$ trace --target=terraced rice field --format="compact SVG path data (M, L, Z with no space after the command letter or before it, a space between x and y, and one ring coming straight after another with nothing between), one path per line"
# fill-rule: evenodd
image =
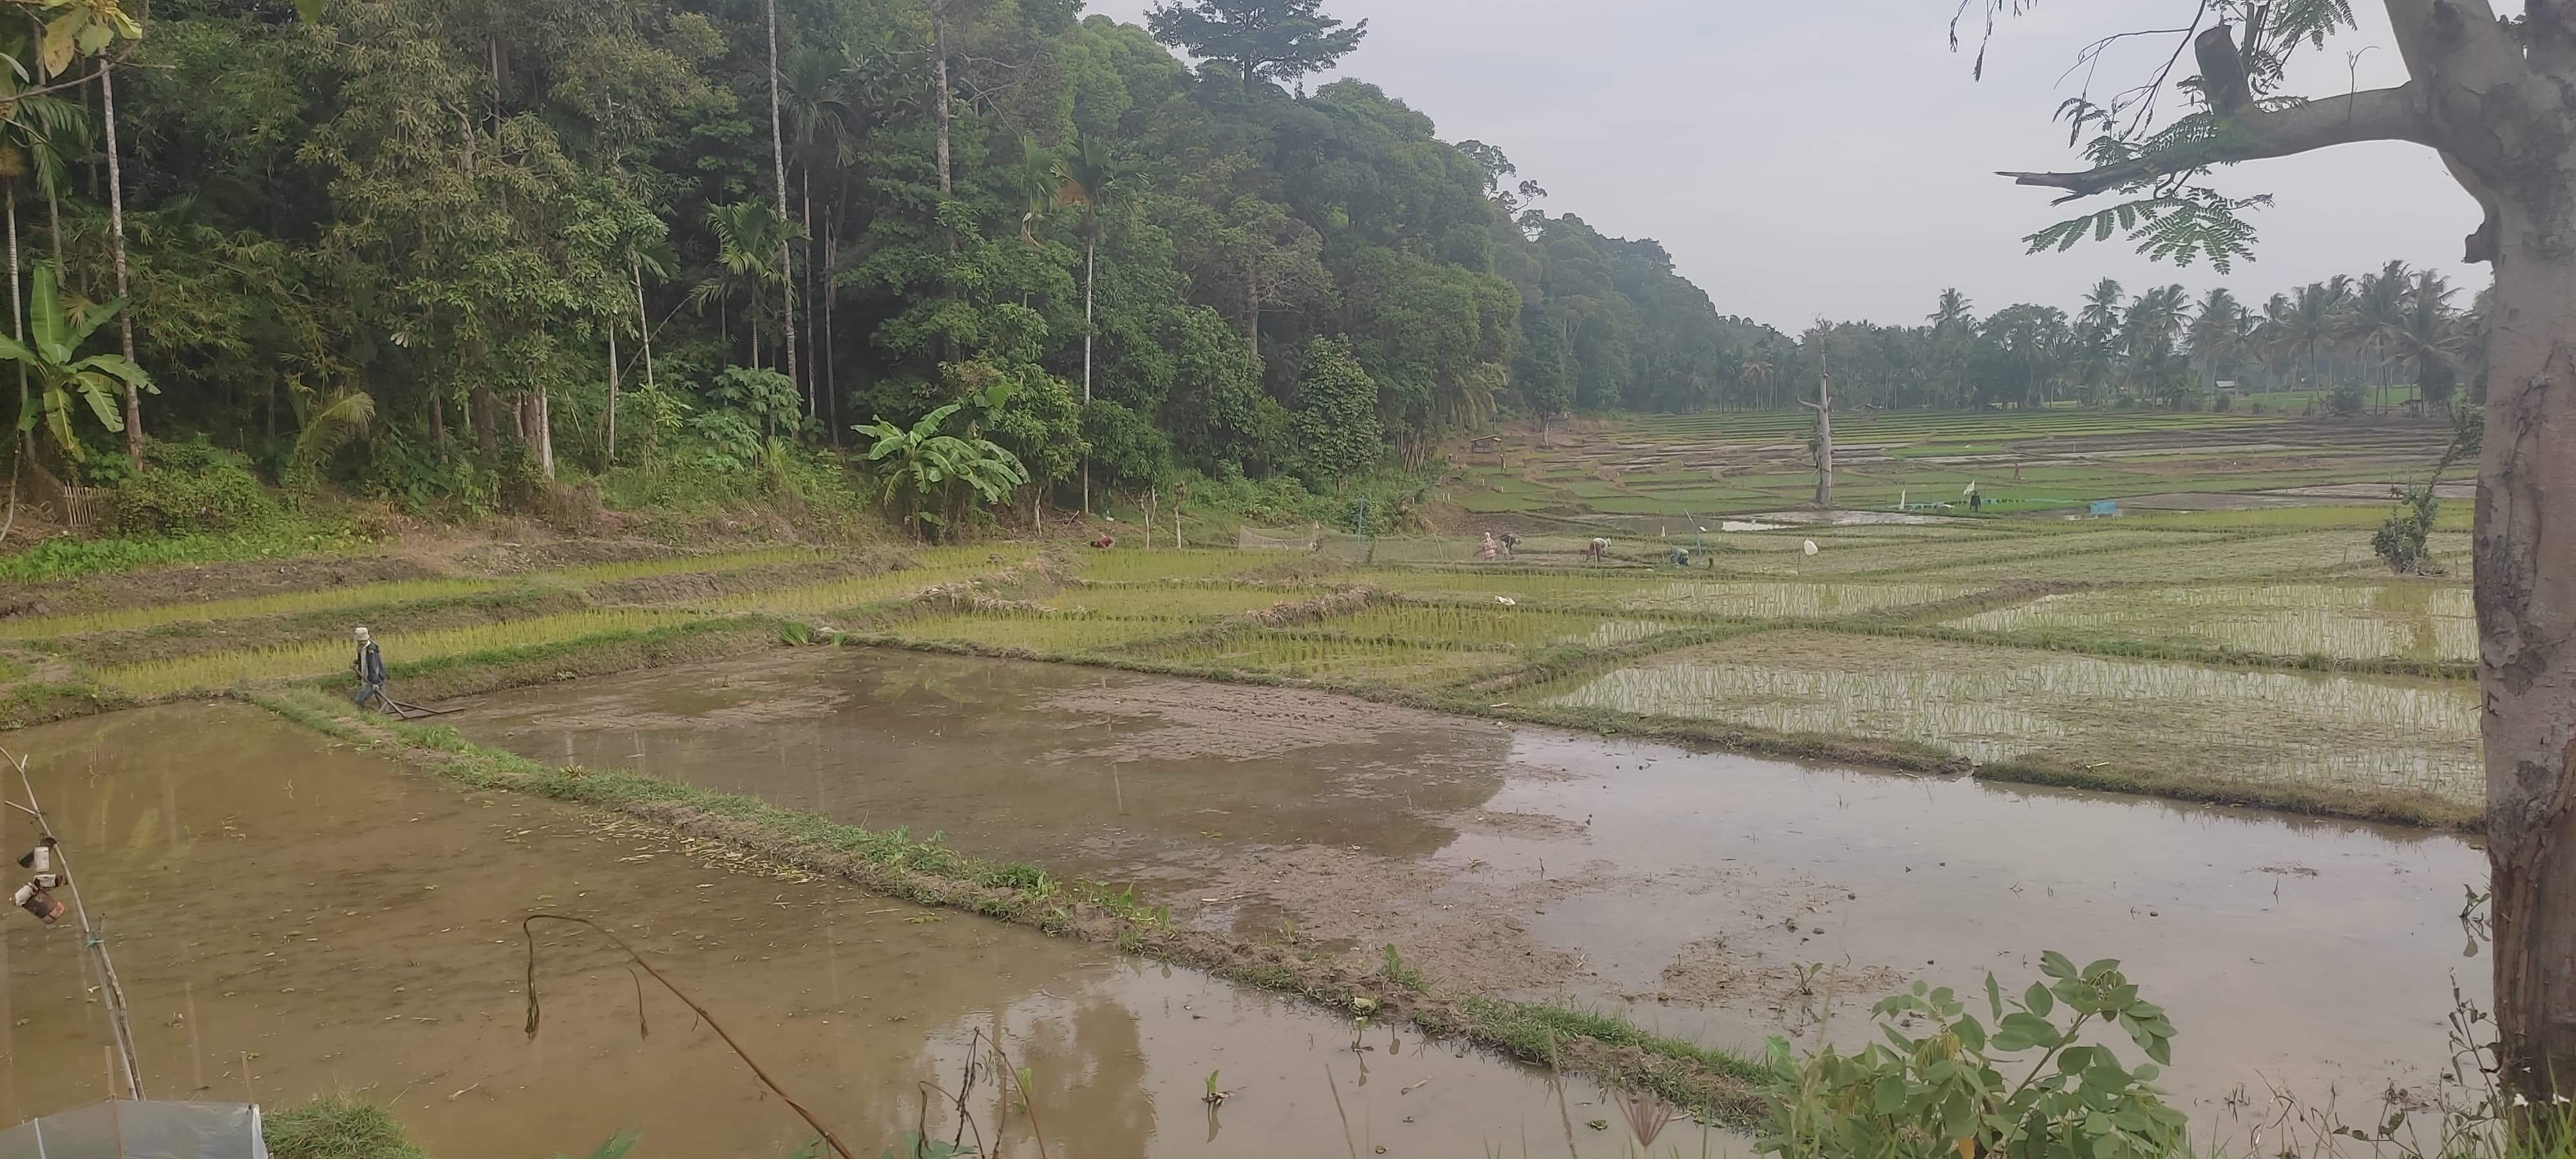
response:
M348 669L352 646L343 639L223 651L111 668L97 674L101 683L141 696L161 696L188 691L224 689L244 683L313 678ZM582 638L681 625L705 617L690 611L646 609L600 609L499 624L412 633L393 630L377 637L385 654L410 662L564 642Z

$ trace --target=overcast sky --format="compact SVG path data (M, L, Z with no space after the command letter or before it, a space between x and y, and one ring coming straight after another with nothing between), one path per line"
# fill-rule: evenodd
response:
M2099 277L2117 277L2131 290L2178 280L2197 291L2224 283L2257 302L2279 289L2400 259L2482 287L2487 268L2458 265L2462 237L2477 226L2476 208L2427 149L2403 144L2356 145L2222 172L2219 187L2234 195L2272 191L2278 204L2258 213L2258 258L2223 279L2201 264L2184 271L2144 260L2119 241L2028 257L2019 238L2064 216L2044 190L2017 188L1992 170L2080 168L2052 112L2084 79L2065 75L2083 44L2111 32L2187 22L2190 0L2062 0L2003 26L1980 84L1945 42L1954 0L1582 0L1325 0L1329 15L1370 21L1367 39L1337 74L1373 82L1434 119L1444 140L1480 139L1496 146L1551 192L1544 209L1581 216L1606 235L1658 238L1719 309L1796 331L1818 315L1893 323L1919 321L1943 286L1959 286L1982 314L2019 300L2069 307ZM2312 97L2404 79L2378 4L2361 4L2363 28L2304 58L2297 91ZM2175 44L2171 37L2105 60L2096 91L2141 79ZM1153 0L1090 0L1086 10L1139 24Z

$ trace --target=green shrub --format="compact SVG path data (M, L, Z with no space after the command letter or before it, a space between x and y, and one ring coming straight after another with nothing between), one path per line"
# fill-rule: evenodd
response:
M345 1096L325 1096L286 1110L269 1112L262 1119L262 1134L273 1159L427 1159L426 1152L409 1142L401 1126L382 1107Z
M2042 956L2043 979L2015 998L2006 996L1990 973L1985 983L1990 1023L1970 1016L1952 991L1916 983L1911 992L1884 999L1873 1009L1882 1040L1846 1056L1830 1046L1799 1059L1784 1039L1771 1039L1765 1100L1769 1110L1755 1149L1787 1159L1858 1159L1862 1157L2002 1155L2018 1159L2172 1159L2189 1153L2186 1118L2151 1083L2169 1057L2174 1028L2161 1009L2145 1001L2110 959L2080 969L2053 950ZM2122 1067L2110 1046L2083 1040L2086 1032L2116 1028L2152 1061Z
M173 536L257 531L281 523L285 513L239 455L205 444L153 444L146 454L146 469L121 481L114 490L113 514L106 530L121 536Z

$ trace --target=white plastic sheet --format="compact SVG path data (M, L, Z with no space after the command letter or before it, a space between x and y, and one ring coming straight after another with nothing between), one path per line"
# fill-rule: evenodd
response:
M0 1131L0 1159L267 1159L258 1106L250 1104L112 1100L18 1124Z

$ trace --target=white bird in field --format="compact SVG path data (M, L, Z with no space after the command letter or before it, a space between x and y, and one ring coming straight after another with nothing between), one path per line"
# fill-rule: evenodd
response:
M1498 604L1504 606L1516 606L1517 601L1511 597L1497 595L1495 599Z

